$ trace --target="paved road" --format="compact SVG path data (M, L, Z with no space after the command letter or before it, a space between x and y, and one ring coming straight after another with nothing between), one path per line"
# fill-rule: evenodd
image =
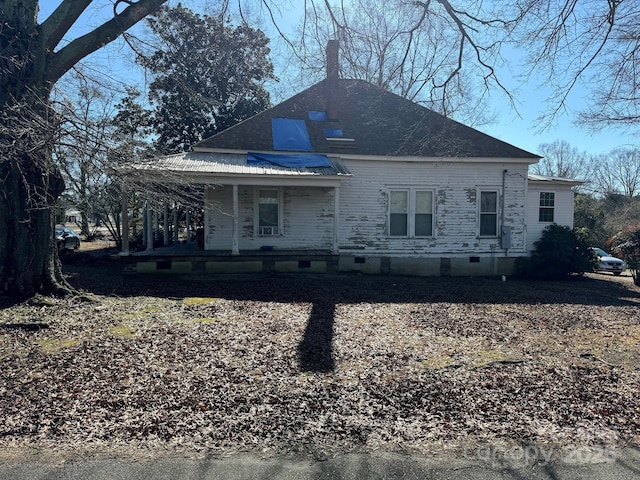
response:
M139 461L128 459L106 458L64 462L49 464L31 459L0 465L0 480L133 480L151 479L156 480L325 480L399 479L408 480L547 480L640 480L640 451L633 449L618 451L580 451L557 457L550 462L545 459L546 452L536 451L534 446L521 450L497 455L490 450L471 452L463 459L430 458L395 454L346 455L321 461L281 458L262 459L254 455L244 454L222 459L201 459L169 458Z

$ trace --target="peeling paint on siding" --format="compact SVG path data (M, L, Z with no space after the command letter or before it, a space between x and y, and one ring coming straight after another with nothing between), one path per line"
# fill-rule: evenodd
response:
M500 164L443 163L437 165L419 162L403 164L402 168L384 162L344 160L354 176L342 184L340 193L341 207L340 231L341 247L366 245L366 251L380 251L395 256L442 257L451 254L467 255L472 254L491 255L491 245L498 242L498 238L478 239L477 187L485 185L492 188L502 184L502 172L505 166ZM381 185L393 188L423 188L435 191L435 202L434 237L426 239L387 237L387 189L380 189ZM523 208L525 197L523 178L526 174L526 165L508 166L515 177L509 177L505 190L506 199L505 222L514 227L511 253L524 250L524 215Z
M470 188L466 189L466 192L467 198L469 202L474 204L475 205L477 201L477 190L474 186L474 188Z

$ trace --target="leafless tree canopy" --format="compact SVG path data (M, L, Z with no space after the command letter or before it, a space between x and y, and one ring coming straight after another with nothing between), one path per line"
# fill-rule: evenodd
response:
M606 155L600 156L595 165L594 170L594 185L597 192L604 195L611 194L619 194L629 198L635 197L640 194L640 150L633 148L628 148L624 149L618 149Z
M501 63L499 41L492 40L506 23L500 18L492 19L491 14L470 1L462 10L454 8L448 1L410 2L405 0L371 1L357 0L338 2L308 0L296 39L287 37L292 53L292 62L303 66L303 81L318 80L323 76L324 48L328 39L338 39L341 46L342 77L362 79L446 114L462 114L469 123L481 123L487 116L487 109L483 102L489 89L500 89L503 94L510 95L495 72L495 66ZM480 104L485 108L479 116Z
M513 71L521 73L521 80L536 79L551 91L545 112L540 121L540 127L550 127L557 115L566 112L570 95L579 87L590 93L579 120L588 126L598 128L612 124L623 126L634 125L639 116L638 75L640 4L634 0L517 0L513 2L456 0L391 0L383 2L312 0L304 0L305 14L301 28L302 42L286 37L301 61L318 69L322 66L320 46L331 36L342 42L345 74L365 79L412 99L422 95L429 100L438 99L441 111L450 112L471 99L477 103L489 92L499 91L511 99L515 92L506 88L500 68L505 63L506 45L525 58L522 64L510 66ZM264 7L275 19L286 7L286 1L262 0Z
M554 93L549 100L549 118L566 108L569 94L578 86L584 87L591 93L581 117L587 124L597 128L610 124L632 125L639 119L638 72L638 63L640 52L640 3L634 0L610 0L606 2L595 0L520 0L514 3L516 9L512 26L512 38L528 52L528 74L534 73L541 76Z
M557 140L553 142L542 144L538 147L538 152L543 158L536 164L531 167L531 171L537 174L555 177L573 178L580 179L589 179L592 167L589 154L573 146L567 140Z

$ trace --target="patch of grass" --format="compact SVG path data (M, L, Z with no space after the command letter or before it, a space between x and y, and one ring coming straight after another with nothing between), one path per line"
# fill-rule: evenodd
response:
M431 370L438 370L456 366L460 366L460 362L448 355L434 355L423 359L419 362L422 366Z
M49 354L55 354L59 352L64 349L70 348L79 344L81 340L73 338L71 339L60 339L38 340L38 344L43 352Z
M470 365L473 368L481 367L500 362L512 362L519 361L512 356L505 353L499 350L489 350L481 349L475 351L473 357L474 357Z
M199 305L213 303L219 300L217 299L219 298L199 297L187 297L183 300L183 304L189 306Z
M124 337L133 337L137 330L129 326L123 324L119 324L114 326L109 327L109 331L112 335Z
M604 331L600 330L582 329L576 333L574 341L576 351L582 354L591 354L611 364L632 370L636 370L640 357L640 353L637 348L640 343L640 326L632 325L626 325L620 332L613 329Z

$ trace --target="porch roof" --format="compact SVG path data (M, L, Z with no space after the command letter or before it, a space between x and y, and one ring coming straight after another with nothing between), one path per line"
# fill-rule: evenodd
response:
M327 157L329 166L285 166L274 164L265 165L265 164L256 165L247 163L248 154L232 153L204 152L185 152L156 158L147 163L138 163L132 166L127 166L130 172L153 176L160 176L166 179L173 174L181 176L187 175L193 177L201 176L206 177L214 176L235 177L247 176L252 177L260 176L269 177L329 177L352 176L350 172L338 157Z
M570 186L577 186L581 185L586 182L583 180L561 177L557 177L547 176L529 173L528 176L528 182L537 182L549 184L565 185Z

